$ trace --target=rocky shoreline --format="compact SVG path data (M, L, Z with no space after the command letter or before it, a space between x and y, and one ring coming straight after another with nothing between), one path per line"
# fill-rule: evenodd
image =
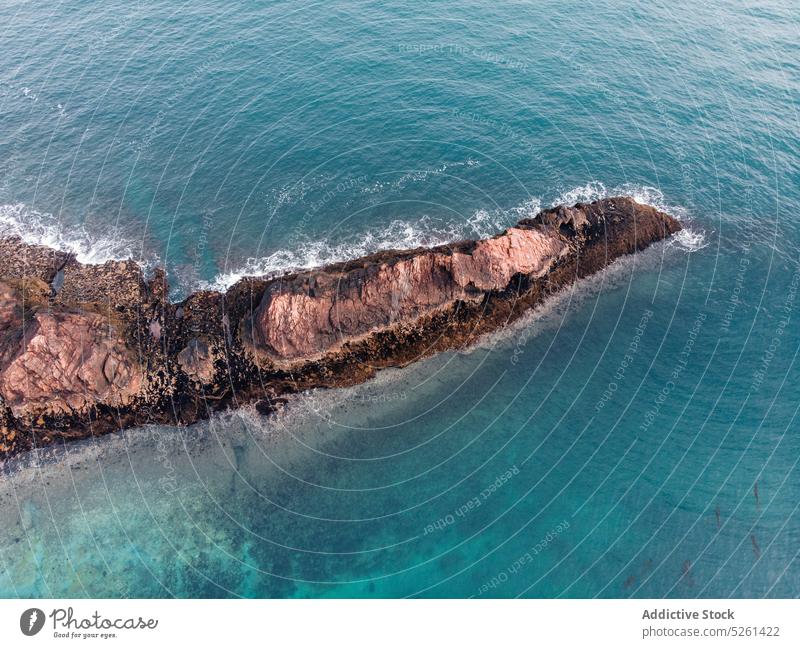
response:
M680 230L680 224L667 214L627 198L619 197L545 210L492 238L403 251L387 251L321 268L273 278L247 277L224 292L200 291L177 303L169 302L166 275L158 269L149 280L134 261L113 261L100 265L80 264L71 254L26 243L15 237L0 239L0 461L20 451L149 423L184 425L208 417L215 411L254 403L261 413L269 413L288 395L314 388L347 386L365 381L381 368L405 365L438 352L470 345L481 335L503 326L567 285Z

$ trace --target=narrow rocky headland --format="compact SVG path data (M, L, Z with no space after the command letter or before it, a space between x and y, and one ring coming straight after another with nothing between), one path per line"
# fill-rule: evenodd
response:
M246 277L225 292L201 291L176 304L169 301L166 275L158 269L149 279L134 261L111 261L101 265L80 264L70 253L25 243L17 237L0 238L0 461L20 451L150 423L190 424L216 411L254 403L259 411L269 413L290 394L314 388L348 386L367 380L381 368L404 365L438 352L470 345L481 335L500 328L567 285L680 230L679 222L664 213L623 196L545 210L492 238L414 250L386 251L343 263L273 278Z

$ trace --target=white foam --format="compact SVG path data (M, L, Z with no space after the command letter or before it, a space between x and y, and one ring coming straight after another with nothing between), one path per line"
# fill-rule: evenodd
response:
M532 197L515 207L507 210L478 210L463 221L446 223L424 216L414 223L397 220L379 231L367 231L356 238L335 244L324 241L303 241L291 249L282 249L263 257L248 259L242 266L223 272L210 282L204 282L201 288L224 291L244 277L251 276L273 277L288 272L299 271L356 258L384 250L437 246L469 238L485 238L498 233L522 219L535 216L541 209L543 202L539 197ZM616 195L628 196L640 203L654 206L680 220L685 217L685 210L677 206L668 204L660 190L654 187L624 184L608 190L602 182L594 181L561 193L552 202L552 206L588 202ZM678 241L686 251L695 251L707 245L704 233L685 227ZM409 181L409 177L404 176L394 183L377 183L365 188L366 193Z
M607 197L609 195L604 184L598 181L592 181L585 185L576 187L563 192L552 201L551 206L553 207L561 205L572 205L578 202L590 202Z
M590 202L612 196L627 196L639 203L652 206L672 216L680 221L684 221L688 215L686 209L680 206L671 204L666 200L662 191L655 187L628 183L620 185L608 190L602 182L593 181L582 186L563 192L552 202L552 206L573 204L577 202ZM704 232L684 224L682 230L669 239L669 244L690 253L696 252L708 246L709 242Z
M120 236L103 237L88 233L82 226L68 226L51 214L32 209L21 203L0 205L0 235L10 236L17 235L26 243L46 246L51 248L74 253L79 262L89 264L99 264L110 260L141 259L142 255L140 248L137 255L132 242ZM146 267L153 263L144 263Z
M242 265L233 265L210 281L201 281L187 289L225 290L244 277L251 276L271 277L353 259L380 251L442 245L465 239L485 238L498 233L522 219L536 216L544 203L539 197L532 197L512 209L478 210L463 220L446 221L425 215L415 221L395 220L379 230L369 230L333 243L325 240L300 240L289 249L279 249L264 256L248 258ZM147 269L158 263L158 259L149 254L145 260L141 243L135 245L131 239L117 235L102 237L89 233L82 227L66 227L56 216L31 209L21 203L0 205L0 235L18 235L26 242L72 252L81 263L102 263L109 260L136 259ZM662 192L655 187L626 184L608 190L602 182L594 181L561 193L552 201L553 205L592 201L613 195L626 195L643 204L649 204L681 220L686 212L677 206L667 204ZM675 244L690 253L708 246L705 233L686 227L675 237ZM316 180L307 185L298 185L289 190L283 188L276 197L280 206L301 200L309 189L317 184ZM449 166L470 165L474 160L447 164L432 170L420 172L414 177L414 181L424 179L433 173L443 173ZM398 188L412 178L404 176L394 183Z
M710 245L706 236L702 231L698 231L691 228L686 227L672 237L668 240L668 245L676 246L690 253L696 252Z
M395 220L381 230L370 230L335 244L324 241L302 241L289 249L281 249L263 257L250 257L243 265L221 273L210 282L200 282L203 289L224 291L244 277L251 276L271 277L358 258L380 251L396 249L400 250L443 245L466 239L487 237L497 233L514 223L532 210L538 210L538 200L508 211L479 210L462 222L444 222L425 216L413 223L402 220Z
M610 191L606 188L605 184L599 181L591 181L586 184L563 192L552 201L551 206L570 205L580 202L590 202L613 196L627 196L639 203L652 206L680 220L686 217L686 210L680 206L669 204L666 200L662 191L656 187L645 185L638 185L627 183L613 187Z

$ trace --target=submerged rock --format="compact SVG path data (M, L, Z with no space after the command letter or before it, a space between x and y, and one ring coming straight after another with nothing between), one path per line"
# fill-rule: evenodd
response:
M379 368L406 364L432 353L473 343L478 336L502 326L566 285L681 229L671 216L626 198L609 199L546 210L492 238L424 249L390 251L279 278L245 278L225 292L198 291L179 304L169 303L166 277L160 269L148 283L140 267L132 261L114 261L99 265L82 265L67 254L24 243L18 238L0 240L0 456L60 439L78 438L148 422L187 424L209 415L212 411L254 402L260 411L271 411L288 394L311 388L350 385L367 379Z

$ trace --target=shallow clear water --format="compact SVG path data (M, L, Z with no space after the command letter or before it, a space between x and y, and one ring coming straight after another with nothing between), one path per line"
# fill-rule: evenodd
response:
M199 286L225 286L243 274L309 266L377 250L488 235L544 206L622 192L680 216L686 231L581 283L522 322L467 351L441 355L353 389L302 396L274 421L243 411L191 427L138 429L23 458L4 467L0 485L0 594L7 596L797 596L800 592L800 491L797 387L800 177L797 104L800 75L797 8L790 3L726 2L714 10L691 3L532 3L459 1L452 3L121 3L3 3L0 13L0 229L76 250L84 261L126 256L169 266L176 298Z

